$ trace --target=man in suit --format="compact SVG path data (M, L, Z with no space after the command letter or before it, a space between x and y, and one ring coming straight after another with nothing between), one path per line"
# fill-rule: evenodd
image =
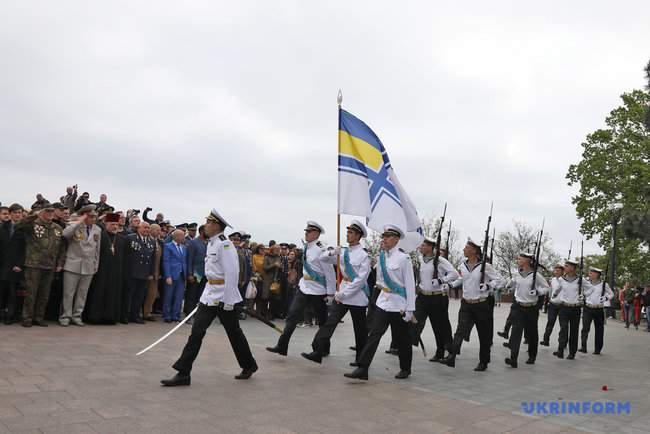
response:
M183 230L177 229L172 234L172 240L164 245L163 254L162 266L165 279L165 286L163 310L163 317L165 322L179 321L185 287L185 282L188 276L187 271L187 248L184 244L185 234Z
M150 225L146 222L140 222L136 233L132 233L127 236L127 266L128 270L127 275L127 290L124 298L123 313L122 323L134 322L140 324L144 324L141 314L146 293L148 281L153 279L155 263L155 245L156 241L149 236L150 230Z
M62 312L58 320L61 326L67 327L71 322L76 325L83 326L82 315L89 287L93 276L97 271L99 264L99 259L101 236L101 229L95 224L97 217L94 205L87 205L79 210L79 220L67 226L63 231L63 235L68 243L63 271L63 285Z

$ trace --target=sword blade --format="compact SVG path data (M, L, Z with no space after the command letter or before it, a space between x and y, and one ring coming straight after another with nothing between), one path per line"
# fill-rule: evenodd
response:
M135 355L138 356L148 351L164 340L172 334L184 324L195 314L198 309L198 304L197 307L192 311L178 324L172 329L156 341Z

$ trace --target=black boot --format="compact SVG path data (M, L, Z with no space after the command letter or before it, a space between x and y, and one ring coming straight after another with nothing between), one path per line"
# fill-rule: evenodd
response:
M279 354L285 356L287 355L287 350L285 349L283 349L276 345L275 347L266 347L266 350L273 353Z
M248 379L258 370L258 366L254 364L254 367L250 369L244 369L239 375L235 376L235 379L241 380Z
M485 363L479 362L477 366L474 369L474 371L478 372L482 372L486 370L487 368L487 364Z
M409 377L411 373L411 371L409 370L399 370L401 371L397 374L395 376L396 379L405 379Z
M517 368L518 366L518 364L516 360L509 358L505 358L505 363L513 368Z
M368 369L360 366L350 373L346 373L343 375L347 378L364 380L368 380Z
M161 381L162 386L168 387L183 386L189 386L191 382L191 378L189 374L184 374L178 373L170 379L165 379Z
M455 367L455 360L456 356L454 354L450 354L440 362L450 367Z
M306 352L301 353L301 356L306 359L319 364L322 362L322 357L320 353L315 351L310 352L312 353L304 353Z

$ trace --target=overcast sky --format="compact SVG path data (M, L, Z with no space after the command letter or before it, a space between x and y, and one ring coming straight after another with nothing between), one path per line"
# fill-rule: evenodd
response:
M565 177L568 165L579 160L584 135L604 125L604 117L619 104L620 93L643 87L643 67L650 56L650 1L455 2L305 1L148 1L83 1L4 2L0 19L0 85L1 201L31 204L37 191L52 201L64 194L66 186L76 183L95 200L105 191L114 207L162 210L172 222L199 221L215 206L234 226L265 242L272 239L298 242L306 219L316 219L328 229L325 241L335 241L337 162L336 91L343 89L345 108L368 123L382 139L401 182L423 217L438 215L447 200L448 216L463 235L481 239L491 199L496 202L493 221L498 231L511 228L513 219L538 226L543 218L559 252L566 252L570 240L579 240L578 226ZM588 243L587 252L597 250L595 243Z

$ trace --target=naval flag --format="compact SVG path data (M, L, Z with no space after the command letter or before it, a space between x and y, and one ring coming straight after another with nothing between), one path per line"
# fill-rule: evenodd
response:
M343 109L339 109L339 177L338 208L340 213L366 217L368 226L377 231L382 231L385 224L396 224L408 234L399 246L408 251L414 250L423 241L423 230L415 207L398 180L385 149L377 135L362 121Z

